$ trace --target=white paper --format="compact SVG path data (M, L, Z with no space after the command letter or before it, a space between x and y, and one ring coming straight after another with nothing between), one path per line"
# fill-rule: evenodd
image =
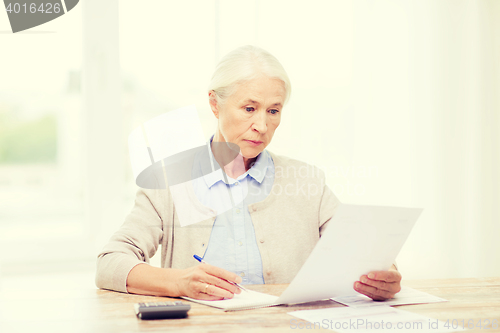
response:
M335 301L351 307L380 306L391 306L400 305L419 304L430 303L445 302L448 300L427 293L403 286L400 292L396 294L394 298L384 301L374 301L370 298L361 294L350 296L346 296L331 298Z
M378 306L376 307L340 307L312 310L305 310L287 313L310 323L305 323L294 319L290 320L290 328L295 329L312 329L317 328L330 329L339 332L374 333L384 331L387 332L434 332L432 333L461 331L464 329L454 329L451 327L445 327L446 322L439 321L435 319L410 312L401 310L387 306Z
M210 306L222 309L226 311L229 310L240 310L276 305L277 296L274 296L249 290L247 291L242 290L241 294L234 294L234 297L231 299L208 301L199 300L186 297L182 297L191 301Z
M418 208L386 207L381 206L343 205L339 206L328 226L307 260L289 286L277 301L282 304L298 303L349 295L356 295L353 285L361 276L371 271L388 270L394 261L422 210Z

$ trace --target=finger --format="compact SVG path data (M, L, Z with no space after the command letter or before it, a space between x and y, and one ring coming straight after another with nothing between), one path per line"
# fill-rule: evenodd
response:
M225 298L221 297L220 297L212 295L207 294L203 292L198 292L193 298L201 300L221 300Z
M205 282L218 288L223 289L231 293L231 298L233 294L237 294L241 293L241 290L236 286L223 279L217 277L209 274L207 274L201 279Z
M376 296L367 292L360 292L363 294L369 297L375 301L385 301L385 299L378 296Z
M201 300L222 300L224 297L209 294L210 292L209 287L210 289L210 285L206 283L199 282L192 284L192 288L190 291L186 296Z
M230 272L221 268L217 267L207 264L202 264L204 265L200 265L207 273L214 276L222 279L225 280L233 282L240 283L242 282L242 278L238 275L232 272Z
M361 276L361 277L359 281L366 285L368 285L374 287L378 289L387 291L393 293L398 293L401 289L400 283L398 282L389 282L369 279L366 275Z
M394 297L394 293L383 290L378 289L374 287L367 285L364 284L358 281L354 283L354 289L359 292L366 295L371 298L375 300L381 300L390 299Z
M367 274L368 279L377 280L388 282L397 282L401 281L402 276L401 275L398 271L394 271L393 270L389 271L374 271Z
M203 293L209 296L214 297L217 299L222 299L226 298L229 299L233 298L234 294L226 290L211 284L203 283L199 283L198 287L202 294Z

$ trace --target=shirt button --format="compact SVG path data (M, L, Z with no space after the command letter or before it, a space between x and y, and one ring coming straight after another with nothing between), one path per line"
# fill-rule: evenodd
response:
M239 214L240 213L240 209L236 209L236 213Z
M239 246L242 246L243 244L240 240L238 243Z
M267 271L266 274L269 275L271 274L271 271Z
M237 186L239 185L239 182L235 182L234 185Z
M241 277L244 277L245 275L244 271L243 273L242 271L240 274Z
M264 243L264 240L262 239L260 239L260 243Z

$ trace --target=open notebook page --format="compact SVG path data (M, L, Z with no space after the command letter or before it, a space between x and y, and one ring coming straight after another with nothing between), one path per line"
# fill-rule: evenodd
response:
M187 297L182 297L185 299L202 304L222 309L225 311L236 310L241 310L248 309L278 305L276 302L278 297L250 290L246 291L241 290L243 291L239 294L235 294L233 298L229 299L209 301L194 299Z

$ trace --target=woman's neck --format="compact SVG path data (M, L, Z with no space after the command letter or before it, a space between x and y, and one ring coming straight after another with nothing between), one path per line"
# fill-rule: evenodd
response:
M236 158L232 161L223 167L224 171L227 175L233 179L236 179L247 171L248 171L247 162L244 157L240 154L238 154Z
M214 156L219 165L223 168L223 171L231 178L235 179L243 174L248 171L251 167L256 158L246 158L239 153L234 157L234 151L232 151L229 145L220 145L214 146L212 143L211 149ZM223 140L219 141L214 135L213 142L224 142Z

